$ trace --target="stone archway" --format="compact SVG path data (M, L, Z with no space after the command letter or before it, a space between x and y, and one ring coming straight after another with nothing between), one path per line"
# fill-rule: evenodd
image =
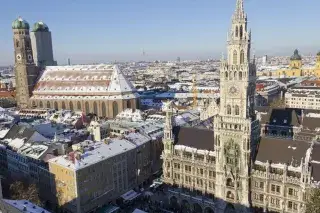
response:
M66 106L64 101L62 101L62 109L66 109Z
M131 108L131 100L127 100L127 108Z
M174 196L172 196L169 201L171 203L169 203L172 210L178 210L179 208L179 206L177 198Z
M106 112L107 113L106 105L104 101L102 104L102 110L101 108L102 112L102 117L106 117L107 116Z
M98 106L96 102L93 102L93 110L94 114L98 116Z
M89 104L88 102L85 102L85 114L89 114L90 113L90 109Z
M81 104L81 102L79 100L77 103L77 110L81 110L82 109Z
M69 108L72 112L74 110L73 106L73 102L71 100L69 103Z
M113 111L113 118L115 118L118 114L118 104L115 100L112 105Z
M235 208L232 204L228 203L226 206L225 211L224 209L224 213L236 213Z
M202 208L198 203L194 203L193 206L193 211L191 212L196 213L202 213Z
M190 205L188 201L186 200L182 200L181 205L181 211L187 213L191 212L190 209Z
M57 110L58 110L58 104L55 100L54 105L54 109Z
M206 207L204 211L204 213L214 213L214 210L212 208L208 207Z

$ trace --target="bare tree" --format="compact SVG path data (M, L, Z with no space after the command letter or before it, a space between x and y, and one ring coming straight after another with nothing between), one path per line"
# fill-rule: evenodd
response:
M309 197L308 201L306 205L306 212L310 212L310 213L312 212L317 213L315 212L320 212L320 189L314 189L311 191L310 198Z
M33 203L39 206L43 205L42 204L40 200L38 190L36 185L34 184L27 184L20 181L16 181L10 185L10 195L11 199L18 200L28 200Z

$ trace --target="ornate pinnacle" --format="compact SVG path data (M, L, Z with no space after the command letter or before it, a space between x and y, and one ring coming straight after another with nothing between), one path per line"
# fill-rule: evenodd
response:
M236 5L235 13L234 14L234 18L245 18L244 8L243 3L244 5L243 0L237 0Z

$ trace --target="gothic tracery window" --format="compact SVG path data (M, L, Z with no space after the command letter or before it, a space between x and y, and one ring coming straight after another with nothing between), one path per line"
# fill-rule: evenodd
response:
M242 39L243 35L243 28L241 24L240 29L240 39Z
M227 105L227 114L230 115L231 115L231 106L229 105Z
M228 79L228 72L226 70L225 74L225 78Z
M233 63L234 65L237 64L237 59L238 55L237 57L237 52L238 51L234 50L233 55Z
M239 111L239 106L237 104L235 107L235 115L239 115L240 114Z
M244 62L244 50L241 50L240 57L240 64L243 64Z
M18 48L20 45L19 40L16 40L16 47Z
M242 80L242 72L240 70L239 75L239 80Z
M237 38L239 33L238 30L238 26L236 26L236 34L235 32L236 36Z

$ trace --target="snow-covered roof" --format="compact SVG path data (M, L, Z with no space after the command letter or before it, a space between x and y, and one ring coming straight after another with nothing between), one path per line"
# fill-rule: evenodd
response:
M132 85L126 78L117 65L111 65L101 64L99 65L86 65L64 66L49 66L43 71L41 76L35 87L33 94L36 95L72 95L76 96L89 95L105 95L111 92L116 93L135 92L135 89Z
M55 158L49 160L50 163L57 164L64 167L68 168L72 170L76 170L81 169L88 166L107 159L120 154L126 152L135 148L137 146L132 143L124 139L121 139L115 138L110 140L107 144L103 142L97 142L90 145L89 143L88 148L88 149L84 151L84 152L81 156L81 160L76 160L73 162L70 160L68 156L59 156Z
M21 212L36 213L50 213L50 212L40 207L35 204L32 203L27 200L13 200L3 199L4 203L13 207L21 211Z

